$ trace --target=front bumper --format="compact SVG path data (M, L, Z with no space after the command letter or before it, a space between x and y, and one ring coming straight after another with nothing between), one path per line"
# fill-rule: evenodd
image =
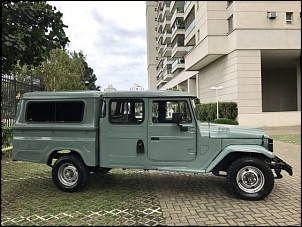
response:
M272 162L268 163L271 169L275 169L274 170L276 174L276 178L278 179L284 177L281 175L281 171L284 170L291 176L293 175L293 171L291 166L279 158L280 157L275 156L271 161Z

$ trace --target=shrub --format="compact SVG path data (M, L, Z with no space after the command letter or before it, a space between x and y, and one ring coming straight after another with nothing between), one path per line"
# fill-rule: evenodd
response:
M195 112L198 120L210 122L213 122L217 117L217 110L216 112L217 103L203 103L201 104L197 104L196 107ZM219 108L218 106L219 112L219 117L221 118L225 118L235 120L238 115L238 112L237 103L233 102L219 102Z
M1 119L1 123L2 139L2 147L5 147L10 146L12 137L12 128L7 126L3 119Z
M218 118L220 119L215 119L213 122L217 124L225 124L234 125L238 125L238 122L235 120L230 119L226 118Z

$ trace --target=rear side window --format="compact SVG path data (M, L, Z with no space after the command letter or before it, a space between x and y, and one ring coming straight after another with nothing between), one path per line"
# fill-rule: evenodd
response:
M141 124L144 120L144 104L143 100L131 100L119 99L115 99L110 101L110 110L109 119L110 123L115 124Z
M84 109L84 102L80 101L65 102L61 101L63 102L29 102L27 106L26 115L26 121L31 122L81 122L83 121Z

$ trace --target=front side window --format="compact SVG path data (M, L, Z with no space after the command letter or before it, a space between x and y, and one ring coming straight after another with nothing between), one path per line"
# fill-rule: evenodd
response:
M172 118L173 112L177 112L181 113L182 119L181 121L184 123L190 123L192 122L192 118L189 107L187 102L183 100L179 101L169 100L157 100L152 102L152 122L155 123L173 123Z
M84 113L84 103L81 101L75 101L69 102L65 101L57 102L29 102L27 106L26 115L26 121L31 122L82 122Z
M141 124L144 120L144 104L143 100L129 100L119 99L115 99L110 101L110 112L109 119L110 123L115 124Z

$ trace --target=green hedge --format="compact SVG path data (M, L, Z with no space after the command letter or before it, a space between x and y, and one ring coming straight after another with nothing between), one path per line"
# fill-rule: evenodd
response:
M217 110L216 112L217 103L203 103L201 104L197 104L196 107L195 112L198 120L202 121L213 122L217 117ZM219 107L218 105L219 113L219 118L225 118L233 120L235 120L238 115L238 111L237 104L236 102L219 102Z
M238 125L238 122L235 120L230 119L226 118L218 118L220 119L215 119L213 122L217 124L223 124L234 125Z

